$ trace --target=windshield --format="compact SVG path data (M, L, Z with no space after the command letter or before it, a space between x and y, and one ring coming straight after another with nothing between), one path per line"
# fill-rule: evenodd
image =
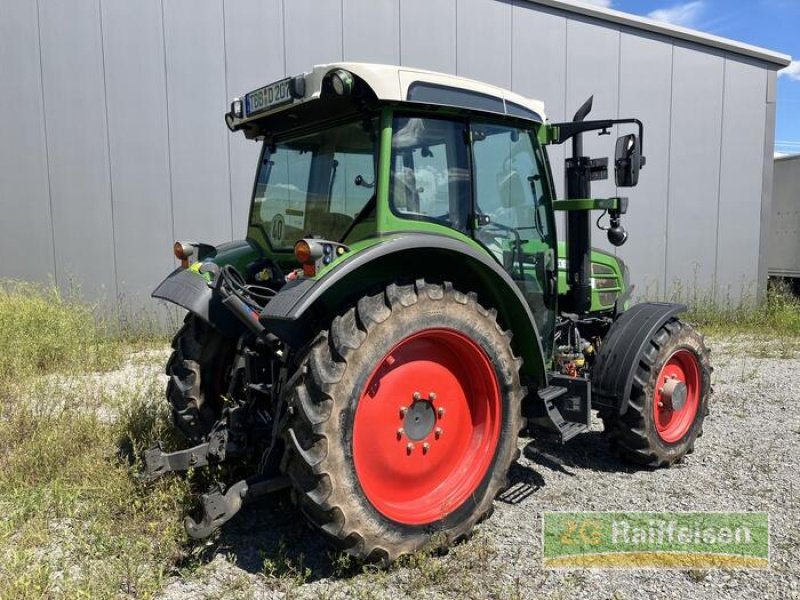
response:
M298 239L305 237L316 237L337 241L350 232L357 216L361 221L373 211L367 210L365 215L360 214L375 193L377 149L377 119L348 123L272 144L265 142L255 186L250 217L251 224L262 228L273 250L290 250Z

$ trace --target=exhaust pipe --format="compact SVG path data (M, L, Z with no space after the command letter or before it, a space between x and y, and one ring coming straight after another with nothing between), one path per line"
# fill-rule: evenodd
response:
M570 310L580 315L589 312L591 305L591 263L590 259L591 239L590 212L583 210L567 211L567 225L566 232L568 265L569 301ZM583 155L583 133L577 133L572 140L572 158L566 160L565 178L567 199L583 199L591 197L591 159ZM584 121L587 115L592 111L593 95L579 109L573 118L574 122Z

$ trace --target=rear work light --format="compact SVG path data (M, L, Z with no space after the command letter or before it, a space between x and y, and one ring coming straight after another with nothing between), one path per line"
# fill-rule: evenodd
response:
M348 95L353 91L354 85L354 80L351 73L343 69L338 69L329 74L331 87L334 93L339 96L344 96Z

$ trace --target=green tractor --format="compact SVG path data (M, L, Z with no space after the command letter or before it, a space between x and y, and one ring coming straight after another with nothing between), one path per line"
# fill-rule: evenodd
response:
M588 130L606 134L616 125L637 130L617 140L614 167L617 188L635 186L643 164L643 125L635 119L587 121L591 98L570 123L548 123L541 103L477 81L403 67L345 63L319 66L236 98L225 116L228 127L261 144L246 240L216 246L176 241L174 251L181 264L152 294L189 311L167 366L167 397L188 448L167 454L158 446L144 453L147 476L234 460L254 465L252 477L202 496L203 519L185 521L190 535L203 538L232 517L248 499L286 487L309 522L337 546L358 558L386 563L430 544L444 547L463 538L491 512L494 497L508 486L508 469L519 456L518 435L526 428L535 437L551 436L564 443L589 429L592 410L598 411L613 449L623 458L650 467L670 466L692 450L707 411L711 368L702 337L677 317L684 306L661 303L630 304L629 271L617 257L591 248L590 211L606 211L609 242L620 246L628 237L620 221L627 208L627 198L591 199L590 182L608 177L608 160L584 157L581 138ZM556 200L545 147L572 141L572 157L566 161L566 200ZM566 245L557 241L555 215L566 211Z

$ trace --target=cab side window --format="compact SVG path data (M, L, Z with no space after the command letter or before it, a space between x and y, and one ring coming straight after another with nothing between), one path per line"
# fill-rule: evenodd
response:
M395 117L393 130L391 166L390 201L393 211L403 218L434 221L466 233L468 224L470 189L468 165L468 149L465 133L466 127L464 122L432 118Z
M477 214L487 216L492 222L502 226L526 230L526 238L532 232L542 240L548 237L546 213L541 205L544 191L543 184L531 135L526 131L506 126L475 123L473 127L473 152L475 164L475 206Z

